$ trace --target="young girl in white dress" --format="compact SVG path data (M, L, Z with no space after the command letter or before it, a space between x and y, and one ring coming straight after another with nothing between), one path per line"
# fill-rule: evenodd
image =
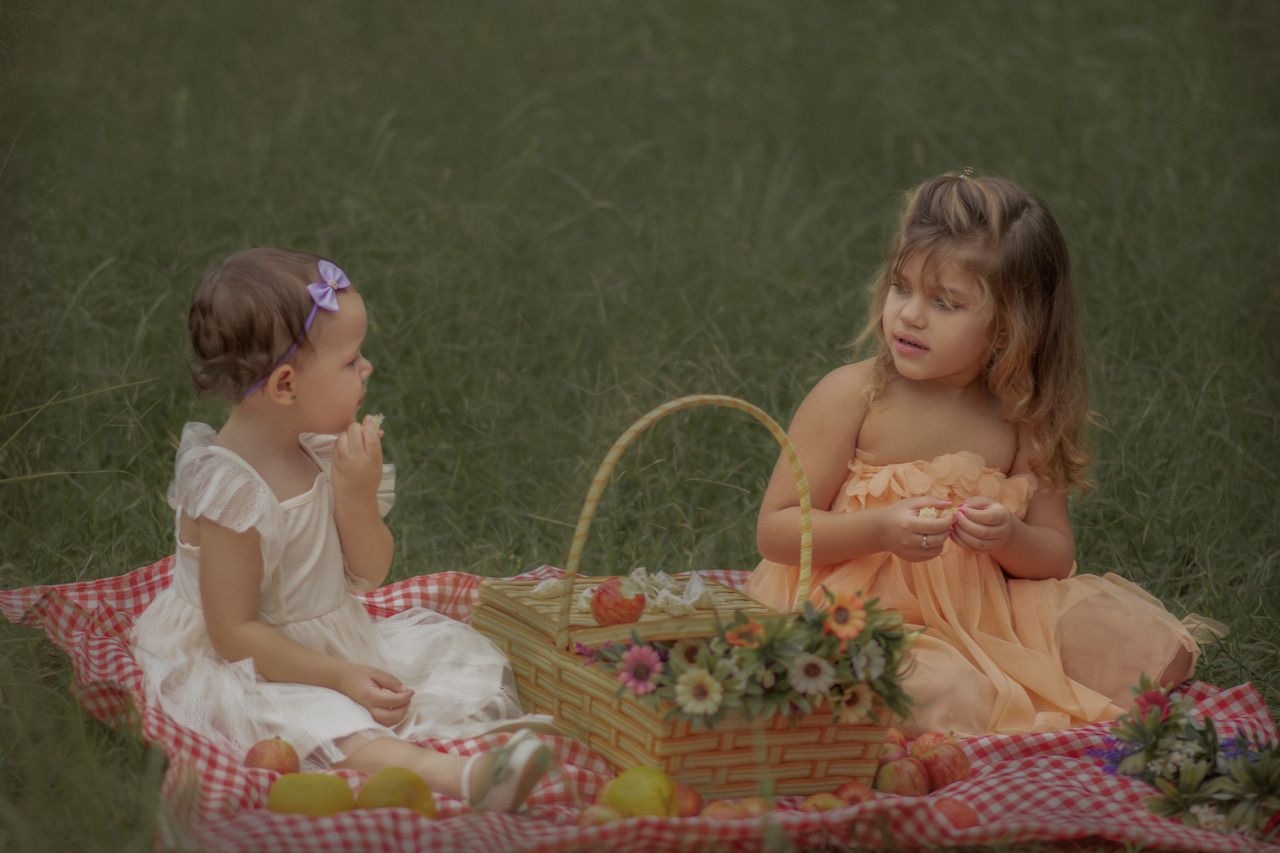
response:
M385 580L393 553L393 539L382 518L391 505L395 469L382 463L380 428L372 416L355 421L373 366L360 354L368 323L362 298L337 266L312 255L277 249L253 249L232 256L205 274L193 298L188 323L194 354L191 373L198 392L231 403L231 413L220 431L192 422L184 428L168 499L175 510L177 556L172 584L141 614L132 637L149 697L178 723L219 741L239 756L260 740L278 735L293 744L307 767L343 767L368 772L396 765L418 772L436 793L460 798L477 810L515 811L551 764L551 750L524 727L501 748L464 758L414 744L415 740L471 737L523 718L508 661L496 647L467 625L418 607L374 623L351 591L373 589Z

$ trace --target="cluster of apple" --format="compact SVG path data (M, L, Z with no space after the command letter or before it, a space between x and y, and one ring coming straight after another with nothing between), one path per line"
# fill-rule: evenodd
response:
M299 772L300 762L295 748L285 740L275 737L256 743L248 752L244 761L245 765L274 771L282 774L273 781L268 794L267 808L273 812L319 817L357 809L369 809L391 807L406 807L429 819L436 817L435 797L426 782L413 771L400 767L387 767L366 778L356 795L342 777L332 774Z
M719 820L735 820L757 818L776 809L774 801L758 796L704 801L701 795L691 786L675 780L658 768L641 766L627 769L604 786L593 803L584 808L577 823L582 826L591 826L635 816L682 817L701 817ZM811 794L798 804L797 809L807 812L829 811L868 801L887 793L857 781L847 781L831 791ZM930 801L930 805L946 817L957 828L973 827L979 823L978 815L968 804L954 797L941 797Z
M918 796L930 793L949 784L969 778L971 774L970 762L959 743L949 735L939 732L925 732L910 741L898 730L890 727L887 739L878 758L878 766L873 785L876 790L887 793Z

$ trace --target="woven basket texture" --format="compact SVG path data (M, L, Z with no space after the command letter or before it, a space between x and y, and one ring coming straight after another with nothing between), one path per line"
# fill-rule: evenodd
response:
M586 586L601 583L606 578L578 576L577 567L598 499L619 456L641 430L670 413L695 406L720 406L746 411L771 430L790 461L802 502L802 580L799 601L806 600L811 551L808 487L794 451L780 426L761 410L744 400L720 395L692 395L667 402L646 414L616 441L597 472L580 517L566 569L573 590L556 599L534 599L531 593L536 581L491 578L481 582L478 601L472 610L472 625L498 645L511 661L521 699L528 711L552 715L560 727L592 748L620 770L639 765L656 766L709 799L767 794L800 795L829 791L849 780L871 783L887 729L872 723L837 723L824 708L803 716L776 715L764 720L733 716L708 729L668 715L669 705L655 710L627 692L618 696L619 679L575 652L576 645L594 646L629 639L633 630L648 642L713 636L717 618L728 623L738 609L755 621L781 615L725 585L707 580L715 607L682 617L646 613L637 623L602 627L587 613L571 613L571 604Z

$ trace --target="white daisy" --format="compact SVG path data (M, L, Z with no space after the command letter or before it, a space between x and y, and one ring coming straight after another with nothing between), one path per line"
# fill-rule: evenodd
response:
M830 662L808 652L797 655L788 670L788 678L793 688L799 693L809 696L823 696L829 691L835 680L835 670Z
M719 709L723 698L723 687L706 668L699 666L690 668L678 677L675 687L675 702L684 713L691 715L708 715L716 713Z

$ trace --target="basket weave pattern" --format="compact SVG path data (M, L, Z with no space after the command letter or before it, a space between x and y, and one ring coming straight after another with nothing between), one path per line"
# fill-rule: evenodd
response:
M601 583L605 578L577 577L577 565L598 497L622 450L648 425L669 413L694 406L715 405L744 410L769 427L791 461L802 503L802 587L807 589L811 548L807 482L783 430L766 414L746 401L719 395L696 395L672 400L641 418L616 442L597 473L580 518L565 575L575 586L561 600L533 600L530 581L488 579L481 582L479 600L472 612L472 625L495 642L511 661L521 699L532 712L551 714L559 725L621 769L641 765L656 766L710 798L748 796L766 791L765 782L777 795L804 795L830 790L846 780L871 781L886 727L869 723L835 723L826 707L806 716L748 720L736 715L707 730L648 707L628 691L618 696L619 679L572 651L577 641L596 646L611 639L625 640L633 629L648 641L713 635L716 616L727 621L739 609L752 619L769 619L780 614L723 585L708 580L716 608L678 619L648 613L636 624L618 626L616 638L603 634L589 614L571 614L571 605L585 585Z

